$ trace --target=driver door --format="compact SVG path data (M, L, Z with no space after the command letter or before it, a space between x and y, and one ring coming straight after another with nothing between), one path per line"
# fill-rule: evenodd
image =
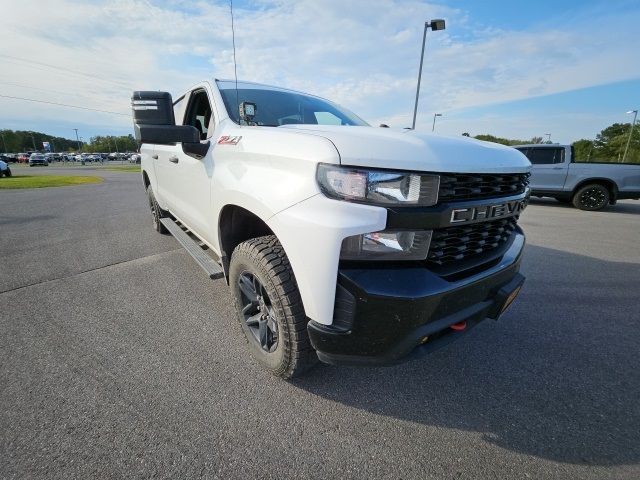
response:
M173 153L172 178L174 198L174 215L185 224L197 235L206 240L211 239L211 178L213 173L212 146L203 158L199 159L184 152L182 145L178 143ZM210 96L205 88L200 87L190 92L183 120L176 117L176 122L192 126L199 130L201 143L209 143L214 130L215 122Z

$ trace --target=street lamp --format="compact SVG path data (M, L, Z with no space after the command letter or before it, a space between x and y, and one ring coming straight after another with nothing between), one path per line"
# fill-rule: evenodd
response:
M419 70L417 84L416 96L413 115L412 129L415 130L417 112L422 72L427 29L431 28L432 31L445 30L445 20L441 19L437 19L429 22L425 22L423 35L422 46Z
M80 151L80 141L78 135L78 129L76 128L74 128L74 130L76 134L78 149L79 153Z
M439 113L435 113L433 119L432 131L433 133L435 129L436 117L442 117L442 114Z
M624 163L629 149L630 143L633 133L634 128L636 121L638 110L633 110L625 112L628 114L634 113L634 117L633 121L631 125L630 132L628 140L622 160L622 163Z

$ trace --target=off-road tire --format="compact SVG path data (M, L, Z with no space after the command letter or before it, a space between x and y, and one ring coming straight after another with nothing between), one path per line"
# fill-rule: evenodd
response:
M603 185L594 183L586 185L577 190L573 197L572 202L575 207L582 210L591 211L601 210L609 205L610 201L610 194L608 189Z
M165 226L160 222L160 218L166 217L166 212L161 209L156 200L152 190L151 185L148 185L146 189L153 222L153 228L158 232L162 234L167 234L169 233Z
M240 326L254 358L275 375L285 379L289 379L300 375L317 363L318 358L310 343L307 331L308 319L305 314L301 298L292 268L282 246L275 236L271 235L249 240L238 245L233 252L230 263L229 280ZM264 289L274 313L278 329L278 341L274 351L268 352L263 349L251 332L243 313L245 300L239 286L240 277L247 274L256 278Z

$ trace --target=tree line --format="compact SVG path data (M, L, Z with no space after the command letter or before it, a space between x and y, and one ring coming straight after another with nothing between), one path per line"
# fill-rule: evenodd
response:
M600 131L593 140L581 139L573 142L575 161L584 162L598 162L617 163L622 161L628 142L629 146L625 163L640 163L640 126L636 124L630 142L631 123L615 123ZM534 137L528 140L511 139L498 137L488 134L480 134L472 138L511 146L525 144L539 144L552 142L543 142L543 137ZM466 136L471 136L467 133L462 134Z
M121 152L130 152L138 150L137 142L132 134L121 136L95 136L90 138L89 142L79 142L76 140L53 136L40 132L6 130L0 130L0 152L5 153L22 153L30 151L44 151L43 142L49 142L50 147L52 152L84 152L91 153L98 152L102 153Z

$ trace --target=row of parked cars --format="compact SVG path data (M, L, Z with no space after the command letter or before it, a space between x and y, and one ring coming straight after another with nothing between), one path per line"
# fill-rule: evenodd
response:
M58 162L79 162L83 164L90 162L121 161L126 161L138 164L140 163L140 155L134 152L118 153L88 153L76 154L71 152L67 153L51 153L25 152L27 153L9 154L0 154L0 161L7 163L27 163L31 166L36 165L42 165L47 166L51 163Z

